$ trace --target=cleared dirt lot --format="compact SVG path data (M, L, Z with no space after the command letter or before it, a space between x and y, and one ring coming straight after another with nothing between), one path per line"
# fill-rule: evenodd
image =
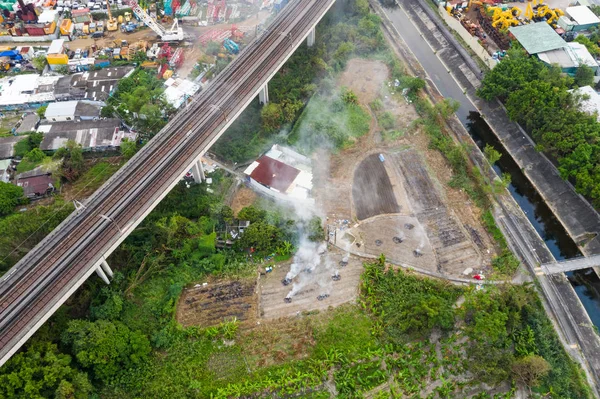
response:
M361 259L351 256L347 260L347 266L341 266L339 262L347 255L341 251L333 249L325 255L329 261L329 265L325 262L310 273L302 272L293 280L292 284L286 286L281 283L290 269L291 261L276 268L272 272L260 277L259 283L260 297L260 313L263 318L270 319L293 316L305 311L324 310L331 306L338 306L347 302L356 300L358 293L358 286L363 268ZM293 297L291 303L286 303L284 300L296 284L297 291ZM340 281L333 281L332 277L335 270L339 270ZM329 297L318 301L317 296L328 293Z
M186 288L179 299L176 316L179 323L186 327L191 325L206 327L217 325L224 321L235 319L250 324L255 321L258 315L258 297L256 291L256 279L247 279L246 280L222 281L211 282L206 285L198 284L193 287Z
M392 185L384 164L379 158L379 154L371 154L360 163L355 171L352 192L355 207L356 217L360 220L383 214L398 213L401 209L396 199Z
M384 106L380 112L388 112L395 117L395 128L399 133L391 137L384 134L375 119L375 112L369 109L374 119L369 134L361 137L353 147L327 157L315 157L315 164L328 173L326 178L315 180L315 198L326 212L328 228L337 232L329 238L342 248L358 255L377 256L383 253L392 262L451 276L464 277L463 272L469 268L489 274L491 261L495 251L494 244L481 224L480 211L463 191L451 188L448 184L452 178L452 170L440 152L429 149L429 138L413 123L419 117L412 104L408 104L401 96L391 92L385 64L370 60L351 60L337 83L354 91L365 108L377 97ZM411 218L416 232L423 232L426 237L425 244L411 238L406 230L407 240L398 245L390 240L402 231L406 218ZM422 245L422 256L415 256L413 251ZM377 157L380 152L385 156L385 162L381 163Z

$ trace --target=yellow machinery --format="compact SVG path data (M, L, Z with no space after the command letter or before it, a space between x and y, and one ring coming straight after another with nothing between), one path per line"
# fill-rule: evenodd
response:
M117 19L113 18L111 11L110 5L108 0L106 0L108 16L109 18L107 22L107 30L110 31L116 31L118 28Z
M118 18L118 23L121 24L122 24L124 20L122 15L119 15Z
M521 11L518 7L514 7L509 9L503 10L499 7L490 7L486 10L493 12L492 19L492 27L503 30L507 29L508 27L520 25L521 22L519 21L518 17L521 13Z
M131 12L125 12L124 15L125 21L127 22L131 21L132 16Z

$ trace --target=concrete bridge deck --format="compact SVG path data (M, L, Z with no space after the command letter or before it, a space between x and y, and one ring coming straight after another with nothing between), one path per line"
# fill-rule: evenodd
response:
M552 262L541 265L542 271L548 275L590 268L600 266L600 255L595 255L591 256L584 256L558 262Z

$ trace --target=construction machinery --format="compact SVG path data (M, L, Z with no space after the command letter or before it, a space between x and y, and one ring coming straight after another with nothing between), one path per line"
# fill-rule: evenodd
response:
M138 25L132 22L128 22L121 25L121 31L124 33L131 33L137 30Z
M180 41L184 40L184 36L182 28L178 26L178 22L175 18L173 25L169 29L165 29L164 27L159 24L153 19L141 8L137 2L133 1L130 3L133 11L139 19L149 27L164 41Z
M228 38L226 38L223 43L224 48L230 53L233 54L238 54L239 52L239 47L237 43Z
M107 9L108 17L109 17L107 23L106 27L109 32L118 30L118 24L117 19L115 19L112 15L111 8L109 2L109 0L106 0Z
M126 22L130 22L132 18L132 14L130 12L126 12L125 11L124 16Z

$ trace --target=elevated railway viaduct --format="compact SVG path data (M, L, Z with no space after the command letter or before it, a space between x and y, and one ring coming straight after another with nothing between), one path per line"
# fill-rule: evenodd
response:
M195 96L185 109L181 111L145 146L92 196L0 279L0 365L4 364L33 334L85 281L95 270L106 282L112 273L106 259L191 168L198 179L202 173L197 161L201 157L258 94L262 103L268 101L267 83L306 38L312 46L315 27L336 0L292 0L262 35L256 39L202 92Z

